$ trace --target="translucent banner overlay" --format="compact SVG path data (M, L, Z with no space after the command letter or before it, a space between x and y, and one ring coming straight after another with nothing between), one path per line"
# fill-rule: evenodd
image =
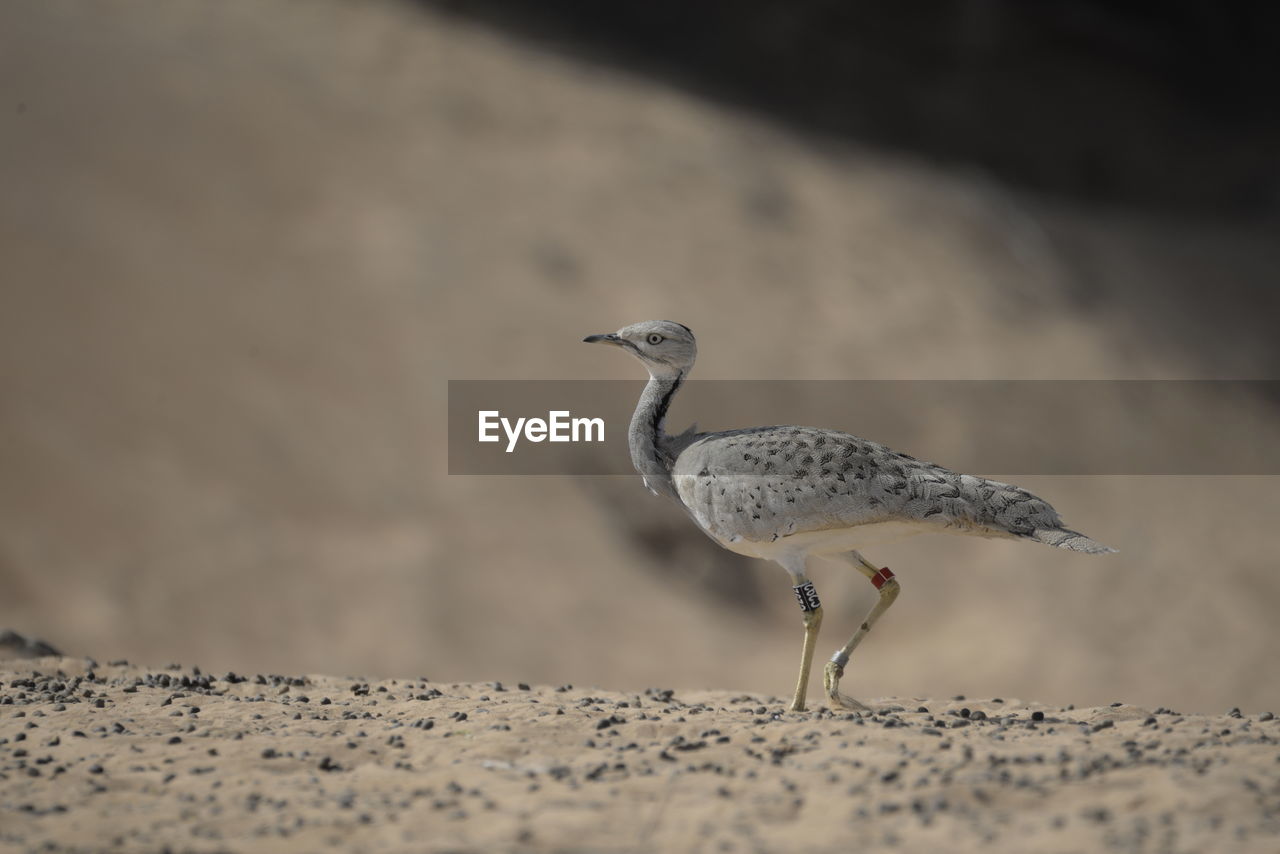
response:
M750 381L689 380L676 394L667 418L666 432L678 433L695 421L701 432L789 424L837 429L960 472L993 475L1280 475L1280 381ZM457 475L633 475L627 443L628 426L644 381L558 381L454 380L449 382L449 474Z

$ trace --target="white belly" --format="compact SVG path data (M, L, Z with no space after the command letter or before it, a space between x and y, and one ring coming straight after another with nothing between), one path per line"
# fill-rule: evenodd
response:
M772 560L776 555L799 552L808 555L825 555L847 552L900 541L919 534L949 532L936 524L905 521L887 521L840 529L804 532L781 537L771 542L763 542L740 539L734 541L716 540L727 549L748 556ZM952 533L965 533L951 528Z
M845 528L805 532L784 536L770 542L755 541L740 539L729 541L713 536L722 546L736 553L769 560L777 560L778 555L798 553L818 556L836 554L898 542L920 534L945 534L980 537L994 539L1012 539L1016 537L1006 532L982 528L946 527L928 523L908 521L885 521Z

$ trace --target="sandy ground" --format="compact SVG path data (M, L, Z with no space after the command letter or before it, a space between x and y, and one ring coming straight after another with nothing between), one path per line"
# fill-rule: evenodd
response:
M1270 713L1198 715L1121 704L1090 708L1055 707L1008 698L894 698L878 700L876 713L786 712L779 697L711 692L680 694L654 688L632 693L520 684L439 684L425 678L372 681L349 677L209 674L176 665L163 669L53 657L5 663L0 671L0 851L305 851L326 849L396 851L850 851L1275 851L1280 842L1280 723Z

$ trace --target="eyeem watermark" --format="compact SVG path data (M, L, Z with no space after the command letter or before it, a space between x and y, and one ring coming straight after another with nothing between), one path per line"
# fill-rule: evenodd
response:
M1037 475L1280 475L1280 381L1090 380L937 380L691 380L674 396L665 430L676 435L695 422L701 432L778 424L796 424L840 430L957 471L996 477ZM448 384L448 471L455 475L634 475L626 429L645 382L637 380L451 380Z
M500 426L507 439L505 453L512 453L522 435L525 440L535 443L544 441L557 442L604 442L604 418L573 417L569 410L549 410L547 419L518 417L513 423L498 410L479 410L478 415L478 441L484 443L500 442L501 438L497 432Z

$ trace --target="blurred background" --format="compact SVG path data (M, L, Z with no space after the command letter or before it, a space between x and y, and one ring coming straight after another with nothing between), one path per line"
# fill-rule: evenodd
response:
M802 630L787 578L777 567L722 552L631 477L471 477L447 475L447 379L636 379L639 367L619 354L585 349L580 338L650 317L681 320L700 336L698 377L718 379L1277 379L1280 176L1275 8L1260 4L957 1L875 7L825 2L594 3L373 0L14 0L0 6L0 624L77 654L223 669L564 683L621 689L709 687L784 695L792 683ZM855 696L1001 696L1086 705L1121 700L1203 712L1280 706L1275 477L1021 477L1017 482L1050 499L1072 525L1121 550L1101 559L1026 544L932 537L868 553L900 575L905 592L853 662L844 683ZM866 580L836 565L812 567L827 610L822 650L840 646L874 599ZM1275 423L1277 401L1264 395L1214 401L1221 423ZM935 411L923 429L948 435Z

